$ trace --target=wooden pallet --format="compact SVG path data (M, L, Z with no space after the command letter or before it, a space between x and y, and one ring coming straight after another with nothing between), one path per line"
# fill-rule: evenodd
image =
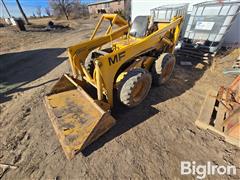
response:
M240 138L238 139L234 137L232 137L226 134L225 129L226 122L229 116L229 112L228 108L225 104L218 100L217 96L220 95L218 91L211 90L206 97L204 103L202 107L199 115L195 123L198 127L207 130L209 130L222 136L225 140L225 141L237 146L240 147ZM226 94L223 94L222 97L225 98Z

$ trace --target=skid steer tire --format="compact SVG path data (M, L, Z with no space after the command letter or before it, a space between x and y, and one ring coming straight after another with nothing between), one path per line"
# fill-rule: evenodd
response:
M91 76L93 76L94 70L94 59L92 57L92 52L90 53L89 54L86 59L84 65L86 69Z
M164 53L159 56L159 57L155 62L152 67L151 71L153 79L153 84L157 86L159 86L167 82L170 78L174 69L176 62L175 56L172 54L168 53Z
M121 82L121 84L119 90L119 98L122 103L128 107L134 107L141 103L145 98L147 95L151 87L152 79L151 74L147 71L143 69L140 68L136 68L128 72L125 76Z

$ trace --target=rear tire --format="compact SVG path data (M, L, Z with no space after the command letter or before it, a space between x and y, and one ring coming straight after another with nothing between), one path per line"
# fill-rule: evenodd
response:
M147 71L143 69L139 68L137 68L128 72L122 80L121 83L120 87L118 91L120 101L125 105L129 107L134 107L141 103L145 98L149 92L149 91L151 87L152 79L151 74Z
M151 71L153 78L153 84L157 86L159 86L167 82L170 78L174 69L176 62L175 56L172 54L168 53L164 53L159 56L159 57L155 62L152 67Z

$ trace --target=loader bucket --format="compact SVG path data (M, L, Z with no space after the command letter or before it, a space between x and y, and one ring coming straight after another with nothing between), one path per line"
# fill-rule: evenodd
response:
M75 81L69 76L65 74L54 86L50 94L45 97L45 105L49 116L63 149L66 155L69 160L73 158L77 152L81 151L88 145L98 138L111 128L115 123L115 119L110 115L109 108L108 104L103 102L94 100L81 86L81 83Z

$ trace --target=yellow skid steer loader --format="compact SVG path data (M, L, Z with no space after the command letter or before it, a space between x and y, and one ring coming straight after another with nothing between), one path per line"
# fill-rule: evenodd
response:
M72 75L64 74L60 79L53 87L51 91L45 98L45 103L51 121L65 153L68 159L72 159L76 153L82 150L87 146L106 132L115 124L115 119L111 116L110 111L114 104L113 97L116 94L120 102L129 107L134 107L141 103L147 95L150 89L152 83L158 85L165 83L170 77L175 65L175 59L173 52L179 36L183 17L175 17L167 22L154 22L150 16L137 16L131 25L127 21L115 14L104 14L98 23L90 39L68 48L68 53L72 71ZM100 27L103 21L109 21L110 24L104 35L98 36L96 34Z

